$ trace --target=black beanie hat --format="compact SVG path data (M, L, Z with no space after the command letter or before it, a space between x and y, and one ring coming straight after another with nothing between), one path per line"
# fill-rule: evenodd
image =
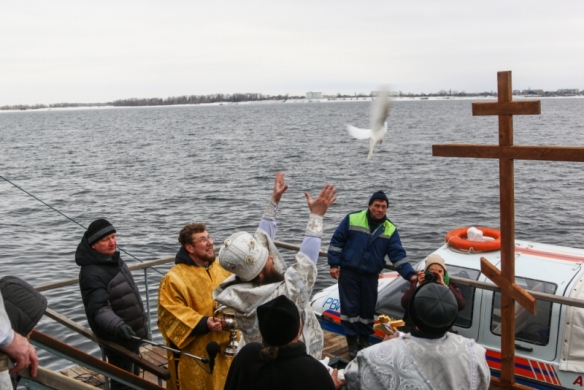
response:
M458 305L456 299L450 289L438 283L429 282L431 283L425 283L418 287L410 300L408 311L413 323L421 332L433 337L441 337L452 327L458 315Z
M112 224L105 219L97 219L90 224L85 234L87 239L90 246L94 244L103 238L108 235L116 232L116 231Z
M383 191L376 191L371 197L368 204L369 206L376 200L382 200L387 202L387 205L389 205L389 201L387 197Z
M262 305L258 306L257 310L257 314L260 332L265 343L270 346L283 346L291 342L298 334L300 327L300 318L298 310L295 304L283 294Z

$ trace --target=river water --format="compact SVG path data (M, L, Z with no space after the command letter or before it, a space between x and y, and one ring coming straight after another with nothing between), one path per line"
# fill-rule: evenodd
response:
M325 217L324 250L339 221L349 212L363 209L373 191L384 190L391 200L387 214L398 228L409 258L416 263L442 244L444 235L453 228L469 225L499 226L498 162L494 160L431 157L432 144L459 143L498 144L497 117L472 117L470 100L396 101L389 119L389 130L383 145L377 147L372 159L367 162L368 142L350 139L345 129L346 122L362 128L369 125L369 102L359 101L294 104L255 104L10 112L0 113L0 174L84 226L103 216L116 226L119 246L142 261L175 255L178 249L177 234L185 222L205 222L217 245L235 230L254 230L269 198L276 170L285 171L289 189L281 202L277 239L300 244L308 215L303 192L307 191L316 196L324 183L334 183L338 189L338 198ZM78 276L79 269L74 262L74 253L84 229L0 178L0 275L16 275L35 285ZM566 246L582 247L584 165L578 163L515 161L516 238ZM515 145L584 145L584 99L542 99L542 115L514 117ZM45 293L51 309L87 326L78 286L72 286ZM48 318L42 319L37 329L99 356L96 346ZM169 266L148 273L153 328L156 328L156 285ZM40 350L41 365L58 370L70 364ZM316 291L331 284L325 259L320 260ZM135 277L145 298L143 272L136 272ZM128 264L136 263L129 255L121 254ZM289 261L295 253L283 251ZM162 340L156 330L155 340Z

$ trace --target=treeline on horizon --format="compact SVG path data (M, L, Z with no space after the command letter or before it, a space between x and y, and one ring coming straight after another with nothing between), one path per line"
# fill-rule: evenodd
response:
M286 100L290 97L287 95L282 95L272 96L259 93L236 93L234 94L221 94L197 95L170 97L164 99L160 98L147 98L141 99L135 98L115 100L112 104L114 106L154 106L175 105L198 104L221 103L234 103L252 101L277 100ZM305 98L295 96L291 99Z
M163 98L135 98L121 99L105 103L67 103L24 105L10 105L0 106L0 110L26 110L58 108L93 107L113 106L118 107L159 106L182 105L189 105L217 103L234 103L254 101L266 101L270 100L279 101L285 101L289 99L306 99L306 96L272 95L266 95L259 93L243 93L225 94L217 93L219 94L182 96ZM470 93L463 91L441 90L437 93L422 93L418 94L397 92L392 95L396 97L405 97L409 98L420 97L424 98L429 97L496 97L497 93L492 91L488 92ZM549 91L536 90L527 92L531 96L537 97L574 96L556 91ZM331 100L353 98L362 98L373 97L373 94L365 94L361 93L352 95L347 95L338 93L333 95L323 95L324 98ZM575 95L584 95L584 91Z
M10 106L8 105L0 107L0 110L32 110L36 109L57 108L85 107L106 106L111 106L111 103L58 103L46 105L42 104L28 105L14 105Z
M88 107L97 106L132 107L145 106L160 106L198 104L221 103L234 103L252 101L279 100L296 99L304 99L304 96L277 95L273 96L259 93L244 93L224 94L220 94L182 96L163 98L135 98L121 99L106 103L61 103L46 105L42 104L30 105L8 105L0 107L0 110L28 110L54 108Z

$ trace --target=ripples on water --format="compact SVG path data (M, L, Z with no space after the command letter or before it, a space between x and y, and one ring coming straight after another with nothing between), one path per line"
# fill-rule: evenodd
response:
M337 185L339 199L326 215L323 250L340 220L349 212L364 208L371 193L383 188L391 199L388 215L397 226L411 261L419 261L443 242L444 234L453 228L468 225L499 226L498 163L494 160L440 158L431 156L431 144L456 143L496 144L498 140L496 117L471 117L471 101L396 101L390 120L387 138L367 163L368 141L351 140L345 130L345 123L368 128L369 102L202 106L0 113L0 173L85 226L98 217L106 217L117 227L119 246L144 261L174 255L178 249L177 233L186 222L204 221L218 244L235 230L254 230L270 195L275 171L284 170L290 187L283 199L278 217L278 239L299 244L302 238L308 214L303 191L316 195L324 182ZM35 285L78 276L73 254L84 230L0 179L0 275L17 275ZM581 205L584 165L577 163L515 161L516 238L582 248L580 229L584 211ZM541 116L515 117L515 145L584 145L583 117L584 99L543 99ZM78 286L46 292L50 308L87 326ZM46 317L37 328L98 356L96 345L76 335ZM156 323L156 290L161 274L149 272L153 328ZM316 291L331 284L325 259L321 259ZM41 351L41 365L59 369L68 364ZM143 291L144 273L133 273ZM130 264L136 262L127 255L121 255ZM294 253L285 252L289 261ZM158 268L163 274L168 266Z

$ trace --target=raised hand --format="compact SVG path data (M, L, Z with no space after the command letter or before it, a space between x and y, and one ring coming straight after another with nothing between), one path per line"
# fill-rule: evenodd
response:
M277 204L279 203L284 192L288 189L288 185L285 183L284 179L285 173L283 172L277 172L276 174L273 192L271 200Z
M336 188L332 185L328 184L324 186L319 195L316 199L312 199L310 195L306 191L305 194L310 212L315 215L324 216L330 205L332 205L336 200Z

